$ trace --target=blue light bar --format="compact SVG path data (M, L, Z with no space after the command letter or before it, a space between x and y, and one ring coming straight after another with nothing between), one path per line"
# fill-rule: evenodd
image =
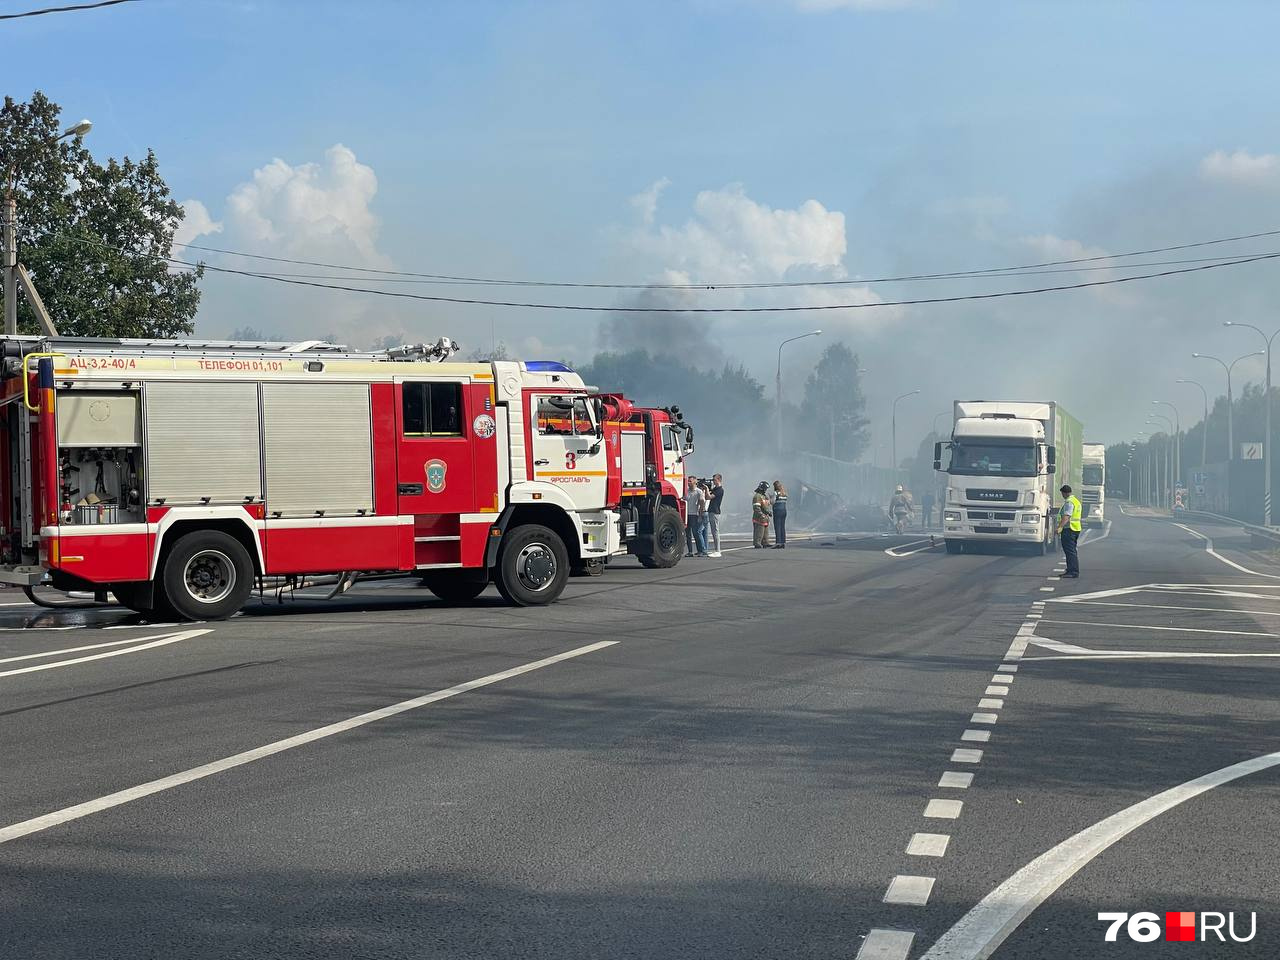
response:
M525 370L532 372L557 372L574 373L573 369L566 364L556 361L527 361L525 364Z

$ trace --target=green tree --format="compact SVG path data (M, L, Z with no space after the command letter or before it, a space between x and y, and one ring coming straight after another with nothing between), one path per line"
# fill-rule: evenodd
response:
M864 416L865 400L861 391L858 356L842 341L827 346L805 384L804 397L800 407L800 430L785 432L797 440L802 449L849 462L856 461L868 444L868 419Z
M0 171L12 179L16 199L19 258L32 275L43 300L60 332L68 335L167 337L190 333L200 297L197 285L204 268L173 270L165 260L171 253L174 233L184 215L160 175L156 156L149 150L141 161L109 158L103 165L94 160L79 137L58 142L60 108L37 90L26 104L6 97L0 113ZM19 299L19 330L34 333L38 326L27 304Z

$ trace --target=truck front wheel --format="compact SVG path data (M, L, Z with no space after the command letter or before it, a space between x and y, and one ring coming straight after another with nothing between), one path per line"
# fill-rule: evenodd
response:
M176 542L166 558L161 576L164 604L182 618L190 620L215 620L226 619L242 608L252 591L254 573L252 561L244 547L233 537L220 531L208 530L186 534Z
M654 550L653 554L637 554L641 564L649 568L667 568L674 567L684 555L685 537L684 528L677 510L669 506L660 506L655 513L653 537Z
M510 603L517 606L545 605L555 601L563 591L570 572L570 563L567 548L559 536L548 528L535 523L518 527L504 535L499 551L494 579L500 594Z

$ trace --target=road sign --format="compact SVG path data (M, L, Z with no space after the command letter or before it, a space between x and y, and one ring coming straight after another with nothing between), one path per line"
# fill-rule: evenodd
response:
M1260 442L1245 442L1241 444L1241 459L1246 460L1263 460L1263 444Z
M1193 480L1193 485L1199 487L1207 483L1208 474L1204 472L1193 472L1192 478Z

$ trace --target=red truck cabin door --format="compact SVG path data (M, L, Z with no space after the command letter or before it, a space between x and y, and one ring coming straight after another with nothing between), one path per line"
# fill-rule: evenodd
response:
M422 517L453 515L452 523L456 526L456 515L476 511L475 464L472 448L471 424L476 412L469 409L469 384L450 380L406 380L397 382L397 470L398 514Z

